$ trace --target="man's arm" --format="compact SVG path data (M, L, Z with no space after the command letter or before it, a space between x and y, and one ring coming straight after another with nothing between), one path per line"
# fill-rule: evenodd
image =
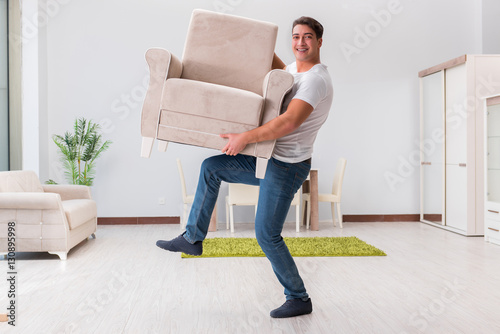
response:
M272 65L272 69L285 69L286 66L284 62L275 54L274 53Z
M311 105L304 101L299 99L292 99L285 113L284 113L265 124L259 127L249 131L237 134L233 133L219 135L223 138L227 138L228 142L221 152L229 155L236 155L242 151L247 144L276 139L284 136L294 131L307 119L314 109Z

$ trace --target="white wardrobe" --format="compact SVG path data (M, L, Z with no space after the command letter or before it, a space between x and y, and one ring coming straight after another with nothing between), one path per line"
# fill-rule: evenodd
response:
M485 239L486 241L500 245L500 94L486 99L485 104L486 111L485 116L486 121L485 128L485 146L486 150L485 155Z
M422 222L468 236L484 236L484 127L485 123L484 110L484 97L500 93L500 55L464 55L419 72L420 84L420 130L421 159L420 180L420 217Z

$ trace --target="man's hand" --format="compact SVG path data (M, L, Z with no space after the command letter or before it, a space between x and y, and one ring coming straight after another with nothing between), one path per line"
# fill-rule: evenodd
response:
M235 133L232 133L228 134L221 134L220 137L228 139L228 143L226 145L222 150L222 153L224 153L227 155L235 156L243 150L249 142L247 138L246 133L241 133L237 134Z
M293 99L288 106L287 111L263 125L254 129L241 133L220 134L220 137L228 139L228 143L221 151L227 155L236 155L242 151L246 146L247 144L277 139L286 135L297 129L309 116L313 112L314 108L306 102L299 99Z
M284 70L286 66L286 64L274 53L272 65L272 69L279 69Z

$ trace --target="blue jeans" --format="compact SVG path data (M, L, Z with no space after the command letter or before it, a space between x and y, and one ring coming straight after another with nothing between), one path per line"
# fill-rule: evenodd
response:
M208 231L211 216L216 203L221 182L238 183L260 186L258 206L255 221L255 229L257 241L269 260L278 279L283 286L287 300L297 298L307 299L308 295L293 259L281 235L284 223L294 196L306 178L311 167L308 162L292 163L287 163L271 158L268 163L265 179L255 178L256 158L240 154L235 156L220 155L208 158L203 162L194 201L188 219L184 238L191 243L204 240Z

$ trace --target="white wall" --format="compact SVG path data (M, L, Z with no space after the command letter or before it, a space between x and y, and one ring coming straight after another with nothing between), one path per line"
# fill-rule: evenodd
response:
M22 69L21 73L22 97L22 162L22 170L32 170L39 174L40 168L40 151L39 128L39 72L38 59L39 55L38 46L38 38L36 38L36 32L40 21L34 18L38 17L38 11L39 7L36 1L21 1L21 12L24 18L21 20L22 32L25 36L22 40L22 56L21 63Z
M194 193L200 162L217 151L171 144L165 154L154 151L150 159L140 159L140 111L148 75L143 53L150 47L160 46L181 57L191 11L195 8L225 10L229 13L277 23L280 28L276 51L285 62L293 61L289 37L292 21L303 14L317 18L325 27L322 62L328 65L334 82L335 96L331 115L318 136L312 166L319 168L320 192L330 191L336 160L343 155L348 161L344 184L343 214L413 214L419 211L418 163L407 162L418 150L419 118L418 71L463 54L481 52L480 1L460 0L390 0L372 0L298 1L228 0L186 1L164 0L103 1L91 0L60 0L58 10L53 10L44 35L40 39L40 50L44 50L40 60L41 85L45 84L46 100L40 108L45 113L47 138L41 149L48 157L49 166L41 168L43 180L50 178L62 181L55 144L50 141L50 134L61 134L70 129L75 118L81 116L102 122L105 137L115 142L98 162L93 196L98 201L98 216L177 216L181 214L180 187L175 158L180 157L184 163L189 190ZM330 207L321 205L320 219L331 219ZM224 220L223 200L219 204L219 220ZM240 220L251 221L252 212L250 208ZM158 205L158 197L166 198L166 205ZM222 186L221 195L225 196L228 187ZM388 177L397 178L395 183L388 182Z
M496 0L483 0L482 13L483 45L483 53L494 54L500 54L500 1Z

